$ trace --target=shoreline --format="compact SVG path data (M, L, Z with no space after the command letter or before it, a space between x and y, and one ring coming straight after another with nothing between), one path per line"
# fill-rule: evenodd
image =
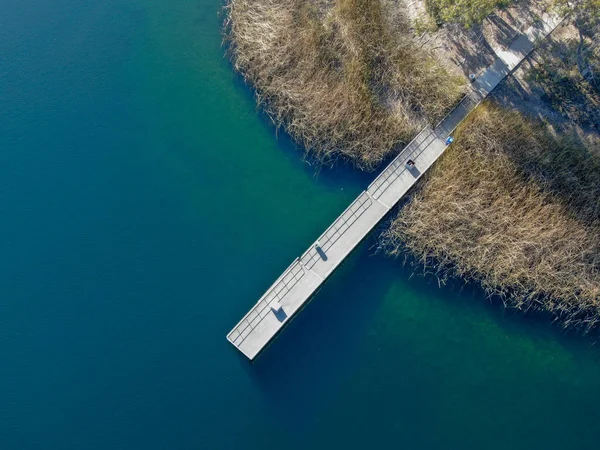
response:
M267 113L276 125L277 126L284 126L289 133L289 129L285 117L279 116L274 117L273 112L268 109L273 107L268 100L261 99L262 94L259 86L253 86L256 90L258 103L264 107L266 107ZM526 309L540 307L536 303L537 295L532 295L526 294L527 289L523 289L521 296L524 296L522 302L516 301L514 302L518 308ZM241 72L247 83L252 84L255 79L251 74L249 76L249 69L239 64L239 55L234 54L239 50L235 48L233 57L235 69ZM466 282L476 280L482 283L483 288L488 290L488 292L493 292L495 288L493 284L485 283L481 275L477 275L478 272L474 272L467 276L468 270L460 275L466 275ZM372 160L366 168L363 164L362 168L371 170L376 166L372 166ZM300 140L299 145L304 144L308 152L310 148L301 138ZM441 259L439 262L439 269L443 268L445 263ZM596 326L596 321L594 320L592 324L586 327L589 329ZM577 319L576 324L580 324L586 320L584 317L581 321ZM508 287L504 288L500 288L500 292L507 292ZM385 157L380 155L376 159L376 161L380 161ZM323 160L321 157L321 161L331 162L331 159L327 159ZM388 252L393 254L398 252L395 250ZM292 131L291 135L293 139L295 137ZM355 164L361 169L361 164ZM593 316L600 316L600 314L596 313ZM428 175L429 180L433 175ZM414 194L410 203L414 200ZM289 0L289 2L293 2L295 0ZM452 261L452 256L448 258ZM238 44L234 43L233 45L235 46ZM330 154L327 158L331 158ZM529 307L525 305L529 303ZM401 212L399 217L401 217L402 212ZM415 256L419 254L416 252Z

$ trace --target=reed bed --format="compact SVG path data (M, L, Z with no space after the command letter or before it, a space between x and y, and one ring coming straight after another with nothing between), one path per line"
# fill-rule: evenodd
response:
M526 311L549 311L562 325L588 331L600 322L600 161L575 142L553 137L540 125L519 114L485 103L458 128L454 144L431 171L428 177L382 237L382 245L391 256L398 256L410 252L427 271L433 271L443 281L452 275L479 281L490 295L499 295L507 305Z
M451 75L424 50L417 48L408 31L408 27L397 5L378 0L226 0L224 30L228 51L235 68L255 90L257 102L267 113L277 127L282 127L311 155L327 165L340 156L352 161L359 169L372 170L392 152L409 140L425 123L437 121L460 99L464 84L462 79Z

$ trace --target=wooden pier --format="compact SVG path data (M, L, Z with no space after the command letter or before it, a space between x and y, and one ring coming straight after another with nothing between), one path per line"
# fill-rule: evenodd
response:
M508 74L512 72L534 48L536 43L545 37L561 23L561 18L548 14L537 23L515 39L510 47L494 49L499 57L471 84L467 94L458 105L435 127L426 126L309 248L305 253L291 264L227 336L228 341L252 361L302 307L352 251L415 184L443 153L450 143L446 141L459 124ZM406 165L409 160L415 164Z

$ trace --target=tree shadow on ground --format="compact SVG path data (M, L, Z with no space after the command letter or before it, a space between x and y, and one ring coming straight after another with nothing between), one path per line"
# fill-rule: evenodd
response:
M448 37L448 45L455 50L457 55L459 55L459 59L452 58L453 62L460 67L466 77L472 73L478 73L493 62L495 58L495 54L493 49L484 37L483 30L480 25L476 25L469 29L465 29L457 25L448 25L449 30Z
M496 14L491 14L487 19L492 26L491 29L495 41L500 45L504 47L509 47L512 42L516 39L520 32L515 28L506 22L503 18Z
M543 48L536 51L526 59L517 73L508 77L489 99L507 109L515 110L532 119L545 128L547 134L542 155L528 152L506 152L526 178L534 178L543 189L550 191L577 219L587 222L600 219L600 208L595 206L594 193L600 194L600 161L595 157L594 142L600 141L600 114L595 106L599 102L600 96L595 96L579 77L575 60L565 63L565 58L573 54L572 43L550 40ZM558 64L558 68L552 68L553 64Z
M577 62L577 48L579 43L575 38L566 39L550 35L542 46L530 54L521 64L517 71L513 74L492 93L492 97L501 105L516 109L528 116L535 117L560 129L564 126L571 124L593 133L600 131L600 92L598 87L587 82L579 72Z

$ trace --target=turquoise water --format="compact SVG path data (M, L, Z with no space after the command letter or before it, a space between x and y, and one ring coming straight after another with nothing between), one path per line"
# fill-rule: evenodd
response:
M217 0L174 1L158 0L58 0L51 2L0 0L0 190L2 251L0 261L0 449L299 449L364 448L455 449L597 448L599 436L600 354L594 339L564 336L543 321L526 319L491 305L475 289L439 288L434 282L413 276L397 262L372 255L373 240L367 241L258 361L251 366L225 341L226 334L286 266L336 217L371 178L344 168L314 172L284 136L278 137L255 108L252 97L222 57Z

